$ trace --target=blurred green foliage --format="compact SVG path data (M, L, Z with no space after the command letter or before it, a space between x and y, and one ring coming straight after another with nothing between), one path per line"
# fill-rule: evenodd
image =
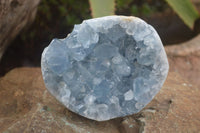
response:
M90 8L92 13L92 17L94 18L99 17L111 15L114 15L115 13L115 0L89 0L90 4Z
M66 36L72 29L74 25L82 22L82 20L86 19L91 18L91 13L90 9L89 2L88 0L78 0L80 1L72 0L41 0L41 2L38 8L38 11L35 22L32 25L29 30L25 31L20 37L23 42L23 43L27 43L30 45L31 42L34 46L36 43L45 42L49 42L53 38L57 37L58 38L62 38ZM116 6L115 13L121 15L147 16L151 15L153 13L164 10L166 7L166 3L162 1L158 0L116 0Z
M148 16L156 11L155 8L156 7L151 7L146 3L144 4L140 7L139 7L135 5L134 4L131 8L131 13L137 15L143 14L144 16Z
M91 18L91 12L89 4L89 0L78 0L80 1L74 0L41 0L35 22L32 25L29 29L21 34L20 38L24 44L29 44L30 46L30 43L34 45L37 43L46 42L50 43L49 42L53 37L61 38L65 37L72 29L74 24L77 24L82 22L82 20L86 19ZM163 11L169 7L165 0L120 0L115 0L115 14L120 15L125 15L130 16L130 15L142 17L147 17L157 12L161 12ZM173 0L166 0L167 1L172 1L173 3ZM179 0L179 4L181 1L183 0ZM114 2L114 0L111 1ZM113 9L113 4L112 7Z
M39 39L45 38L44 42L45 41L46 41L53 38L54 37L65 37L66 34L72 30L74 24L81 23L82 20L86 19L91 18L90 13L89 4L87 0L80 1L70 0L41 0L41 2L38 8L37 16L35 21L29 30L31 32L27 34L26 31L23 35L22 33L21 39L24 41L28 41L33 40L33 42L37 41Z
M173 9L180 17L184 22L186 25L192 29L193 29L195 21L200 17L200 15L197 10L193 4L190 0L166 0L168 3Z
M152 0L145 0L147 1L141 0L90 0L90 4L93 17L100 17L109 15L113 15L115 10L115 1L117 2L117 6L116 6L118 10L125 8L127 9L126 12L130 12L131 15L138 16L148 16L158 11L155 3L161 2L161 0L160 1ZM190 0L165 0L180 17L186 25L192 29L193 29L195 21L200 17L199 13L198 12ZM150 3L154 3L154 5L150 5ZM165 5L163 2L161 5ZM125 15L124 13L121 14Z
M160 12L164 11L168 6L166 2L162 0L116 0L116 14L126 15L130 15L142 17L147 17L152 15L153 13Z

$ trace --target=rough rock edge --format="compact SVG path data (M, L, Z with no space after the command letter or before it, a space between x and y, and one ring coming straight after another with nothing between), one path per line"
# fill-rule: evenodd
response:
M186 42L180 44L176 44L170 45L165 47L166 52L168 56L179 56L186 57L186 56L195 54L196 56L200 56L200 35L197 35L196 37Z

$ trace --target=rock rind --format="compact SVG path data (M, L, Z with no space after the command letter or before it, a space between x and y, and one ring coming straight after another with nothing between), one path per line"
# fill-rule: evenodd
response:
M138 112L152 100L162 86L167 76L169 66L165 52L160 39L154 28L140 19L135 17L113 16L99 18L86 20L80 25L75 25L74 29L68 37L64 39L54 39L44 51L42 55L42 62L41 62L43 77L47 88L53 96L54 96L69 109L87 118L102 121L114 118L133 114Z

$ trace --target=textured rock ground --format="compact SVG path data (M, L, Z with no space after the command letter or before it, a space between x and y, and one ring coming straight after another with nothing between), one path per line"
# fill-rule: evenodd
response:
M7 47L12 39L14 39L17 35L26 25L31 23L34 20L38 5L40 0L1 0L0 3L0 44L0 60L2 56Z
M171 45L172 46L166 46L165 49L168 56L168 58L170 66L170 71L179 73L183 78L188 80L191 84L195 85L200 89L200 50L200 35L197 36L191 40L188 41L184 43Z
M198 132L200 129L200 96L200 90L192 86L175 73L169 73L168 77L163 87L150 104L138 114L129 116L124 118L120 118L104 122L96 122L79 116L69 111L50 95L45 89L40 70L40 68L19 68L11 71L0 79L0 132L8 133L19 132L29 133L32 132L39 133L37 132L52 133L56 132L85 133L102 133L135 133L144 131L147 132L165 133L174 132Z

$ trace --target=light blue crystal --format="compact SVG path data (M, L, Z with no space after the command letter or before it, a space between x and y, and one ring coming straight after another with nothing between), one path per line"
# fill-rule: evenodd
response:
M167 76L169 67L166 55L161 41L157 33L152 26L149 25L141 19L135 17L115 16L109 16L100 18L86 20L81 24L75 26L73 32L63 39L54 39L47 48L43 51L41 64L43 77L47 88L51 94L55 97L70 110L90 119L102 121L133 114L138 112L151 101L161 88Z

